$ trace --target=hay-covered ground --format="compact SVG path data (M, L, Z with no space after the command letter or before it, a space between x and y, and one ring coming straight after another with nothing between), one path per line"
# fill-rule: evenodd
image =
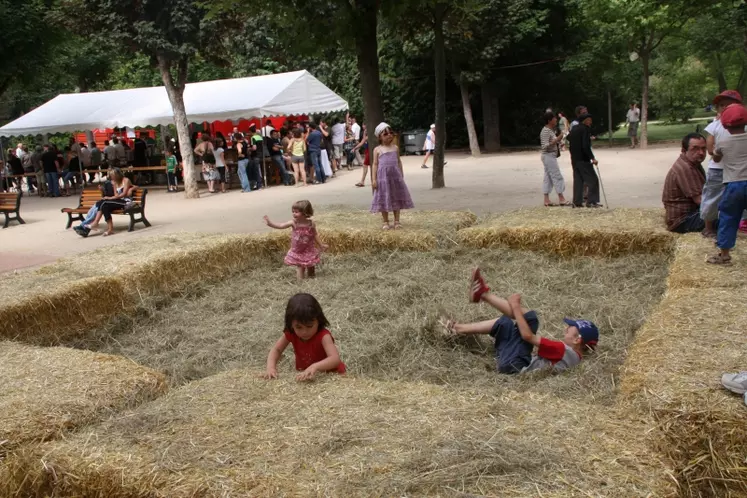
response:
M0 495L11 496L189 497L266 496L322 497L417 496L589 497L594 496L626 497L672 496L674 486L667 473L667 465L644 447L646 425L612 411L604 413L591 407L544 395L458 390L422 383L380 382L351 377L332 376L301 384L289 379L266 381L246 370L233 370L184 386L162 398L63 441L20 453L0 473Z
M353 375L384 380L407 380L459 386L505 387L547 393L604 404L614 396L617 373L630 340L663 291L667 265L665 257L649 255L606 260L595 258L559 259L537 253L507 250L482 251L455 249L423 253L401 252L373 254L327 255L316 279L296 284L294 270L282 264L282 255L275 256L274 262L219 283L196 286L184 298L144 301L135 317L121 317L77 342L76 346L122 355L166 373L171 383L177 385L233 368L247 367L263 372L268 351L281 334L286 299L298 291L313 293L322 304L344 361ZM561 376L503 376L495 373L491 338L453 340L445 338L437 321L442 310L464 322L498 317L497 312L488 306L467 303L468 273L478 263L493 289L504 296L516 291L525 295L525 304L538 310L543 335L559 337L563 330L562 317L583 317L594 320L601 327L601 347L578 368ZM282 377L292 376L292 353L289 348L279 369Z
M40 348L0 340L0 378L2 382L0 389L0 463L6 453L22 445L55 438L66 431L107 418L110 414L152 399L163 393L166 388L163 375L136 364L124 358L66 348Z
M713 240L704 238L698 233L682 235L678 240L668 279L668 287L672 289L687 288L733 288L747 286L747 236L740 234L735 247L731 252L733 265L712 265L706 263L707 257L718 253Z

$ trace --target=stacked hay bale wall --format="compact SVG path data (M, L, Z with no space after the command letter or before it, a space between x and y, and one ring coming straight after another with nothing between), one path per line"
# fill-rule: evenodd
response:
M475 226L459 231L459 241L466 246L480 248L508 247L518 249L543 251L566 257L585 256L615 257L626 254L643 253L670 254L677 237L664 229L663 222L663 211L655 209L627 209L603 210L599 209L537 208L513 211L494 216Z
M178 234L150 239L142 239L123 246L102 249L32 271L22 272L0 283L0 289L10 297L0 309L0 337L45 345L54 345L78 335L118 314L126 313L148 294L176 293L198 281L219 280L235 272L254 267L287 251L290 243L289 231L255 235L236 235ZM419 211L408 216L410 224L406 229L384 232L369 213L347 210L327 210L317 221L322 239L333 253L387 250L428 251L437 247L441 239L454 237L457 229L473 224L477 217L468 212Z
M0 343L0 378L2 382L0 393L0 460L8 453L22 446L53 439L65 432L106 418L112 413L153 399L165 392L166 384L163 375L121 357L65 348L40 348L6 341Z
M747 253L741 249L735 252L735 265L731 267L712 266L705 263L706 256L714 251L712 242L694 234L682 238L677 248L668 281L669 289L662 302L636 336L624 366L622 389L623 400L655 416L658 431L653 432L657 447L672 460L681 488L681 494L687 496L747 496L747 412L741 398L723 389L719 381L722 374L747 369L747 350L745 336L747 321L744 294L747 289Z
M639 497L671 494L673 489L664 464L639 442L645 426L612 414L608 415L549 396L456 392L432 385L369 381L330 375L307 385L290 380L264 381L249 371L230 371L188 385L134 411L86 431L70 439L23 452L10 459L0 480L0 495L36 496L53 491L58 496L106 496L112 498L138 496L380 496L384 495L453 496L479 495L564 497L573 496L614 496Z

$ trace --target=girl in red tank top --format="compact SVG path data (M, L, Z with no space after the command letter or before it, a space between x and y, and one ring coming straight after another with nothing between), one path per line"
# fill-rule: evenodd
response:
M317 300L309 294L301 293L295 295L290 299L286 308L285 319L285 330L282 337L275 344L268 355L265 379L277 379L277 364L288 345L292 345L294 349L296 370L300 372L295 379L299 381L311 380L317 372L336 372L342 374L346 373L346 366L340 359L339 352L328 329L329 324Z

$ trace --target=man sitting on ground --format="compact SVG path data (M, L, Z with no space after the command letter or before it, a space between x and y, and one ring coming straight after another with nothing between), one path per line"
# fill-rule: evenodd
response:
M706 178L702 163L705 159L707 150L705 137L698 133L690 133L682 139L682 152L671 168L666 177L664 184L662 198L666 213L666 226L669 231L679 233L702 232L705 228L705 222L701 219L700 212L701 197Z
M491 293L478 269L472 272L470 291L470 300L475 303L482 301L492 306L502 313L501 318L470 324L463 324L450 320L444 323L448 333L455 335L486 334L491 336L495 341L495 353L498 372L505 374L514 374L544 369L557 373L579 364L586 350L593 350L597 345L599 334L597 327L591 321L565 319L566 328L563 339L558 341L536 336L539 322L536 312L523 308L520 294L515 294L505 300ZM531 355L534 345L538 348L536 357Z

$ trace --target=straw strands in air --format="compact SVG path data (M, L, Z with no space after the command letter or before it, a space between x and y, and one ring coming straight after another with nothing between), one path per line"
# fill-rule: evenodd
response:
M477 225L459 232L459 243L476 248L508 247L517 249L543 251L571 258L579 255L611 257L635 253L669 254L674 246L676 236L665 230L663 222L663 210L653 209L613 209L532 208L512 211L489 217Z
M245 496L490 496L525 497L613 496L640 497L671 494L673 485L666 472L666 464L647 450L642 442L645 426L616 413L606 413L550 396L451 389L430 384L375 381L327 374L308 385L289 380L264 381L252 371L233 370L190 384L135 410L88 429L67 440L20 452L9 460L0 481L0 495L37 496L53 489L56 496L105 496L109 498L144 496L192 497Z
M110 414L152 399L166 391L166 384L163 375L121 357L65 348L41 348L0 340L0 377L2 384L0 391L0 463L7 453L23 445L56 438L66 431L107 418Z

